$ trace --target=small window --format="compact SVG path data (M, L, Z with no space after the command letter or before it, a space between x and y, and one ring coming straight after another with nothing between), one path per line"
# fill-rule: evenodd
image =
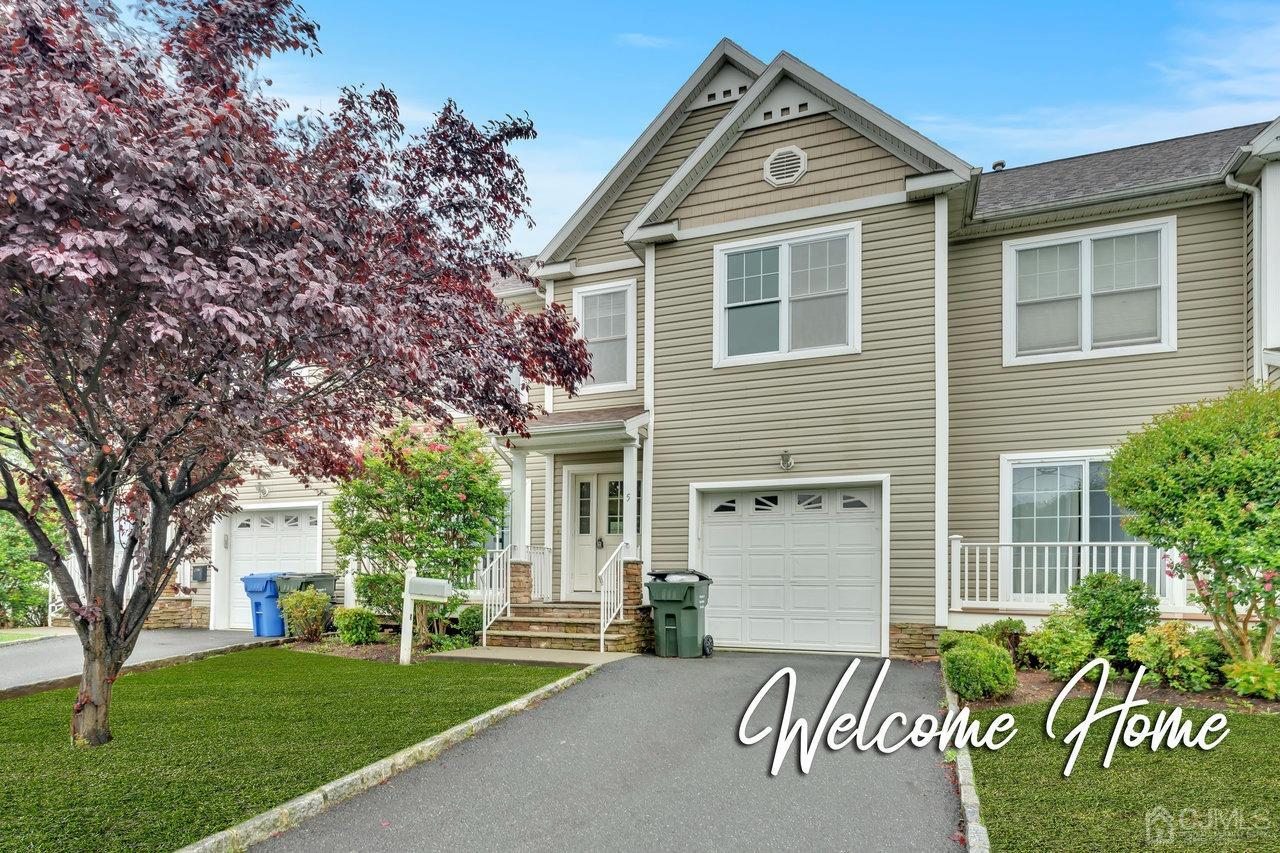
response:
M236 529L250 529L252 526L252 518L245 516L239 519L236 525Z
M592 490L591 483L587 481L579 482L578 499L578 533L582 535L589 535L592 531Z
M796 494L796 509L803 511L821 511L824 506L824 493L808 493L800 492Z
M274 528L275 524L275 516L270 514L266 514L258 516L258 527L261 529L267 529Z
M853 492L841 492L841 509L846 510L858 510L870 508L869 496Z
M318 524L317 514L313 513L309 513L307 516L307 527L316 527Z
M785 359L854 353L861 347L858 325L858 231L856 226L823 233L801 232L788 239L784 237L758 245L733 244L716 248L716 294L718 305L715 324L713 366L718 367Z
M754 498L754 510L758 512L767 512L776 511L779 507L779 496L775 494L771 495L759 495Z
M735 497L719 502L714 508L713 513L733 513L737 511L737 505Z
M596 393L615 390L630 390L635 388L635 281L615 282L576 288L573 295L574 313L580 323L580 335L585 342L591 361L591 375L582 386L581 393Z
M1176 245L1175 220L1171 218L1005 242L1004 262L1005 300L1004 363L1009 365L1176 350Z
M623 483L619 480L610 480L608 484L607 501L607 534L612 535L619 535L623 533Z
M299 514L288 514L286 513L283 518L285 528L299 528L301 525L301 520Z

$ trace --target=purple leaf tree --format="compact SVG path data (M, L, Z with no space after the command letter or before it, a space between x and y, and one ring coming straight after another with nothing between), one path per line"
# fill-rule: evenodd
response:
M339 476L350 466L353 445L406 418L439 423L460 409L498 432L521 432L532 412L509 377L575 388L588 372L587 355L562 307L531 315L503 305L486 284L495 276L525 275L506 246L513 227L526 223L527 187L509 144L535 135L528 119L512 118L477 127L450 101L423 132L407 135L391 91L344 89L336 111L286 120L284 104L253 83L260 61L279 51L316 51L316 26L289 0L149 0L129 26L105 0L19 0L0 23L0 507L25 527L68 608L84 648L84 671L70 726L76 744L108 742L111 689L153 606L183 561L204 555L213 519L234 508L234 487L257 468L280 465L303 479ZM65 548L54 544L37 520L53 510L68 534Z

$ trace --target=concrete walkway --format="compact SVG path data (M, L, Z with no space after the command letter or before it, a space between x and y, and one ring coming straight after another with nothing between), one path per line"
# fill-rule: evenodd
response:
M33 641L0 646L0 691L77 675L82 671L83 659L79 636L62 634ZM253 634L243 631L214 631L195 629L144 630L127 665L254 642Z
M682 850L960 850L951 838L962 817L957 795L939 752L905 747L891 755L819 748L809 775L799 773L793 755L775 778L767 772L773 756L773 738L747 748L737 741L738 721L757 690L779 667L792 666L798 675L794 714L815 723L850 659L840 656L719 652L708 660L665 660L643 655L613 662L579 685L342 804L257 848L270 851L555 850L675 849ZM894 662L870 719L876 724L890 713L937 714L942 696L937 666ZM880 663L866 659L835 711L859 714ZM755 728L777 724L785 691L775 688L753 718Z

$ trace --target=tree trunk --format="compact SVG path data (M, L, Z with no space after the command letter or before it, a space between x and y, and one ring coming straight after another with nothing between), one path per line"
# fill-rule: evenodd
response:
M71 725L71 736L73 744L80 746L99 746L112 740L109 719L110 702L113 685L120 668L107 645L102 625L98 623L91 627L91 640L84 648L84 664L79 692L73 710Z

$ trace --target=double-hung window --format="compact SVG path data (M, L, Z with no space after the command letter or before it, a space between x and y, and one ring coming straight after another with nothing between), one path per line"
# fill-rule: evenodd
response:
M771 361L853 353L860 350L859 307L860 285L859 267L860 229L856 222L719 245L714 250L715 317L713 323L713 366L720 367Z
M1106 450L1041 454L1016 454L1002 457L1000 541L1011 543L1002 557L1005 587L1015 597L1036 600L1063 595L1085 572L1110 571L1143 581L1157 594L1165 594L1165 578L1159 570L1158 550L1137 541L1120 525L1127 512L1113 501L1107 491L1109 460Z
M1005 241L1003 255L1004 325L1004 365L1012 365L1172 351L1176 349L1176 218L1167 218Z
M591 359L591 376L581 385L580 394L587 394L636 389L636 280L631 280L576 287L573 292L573 310Z

